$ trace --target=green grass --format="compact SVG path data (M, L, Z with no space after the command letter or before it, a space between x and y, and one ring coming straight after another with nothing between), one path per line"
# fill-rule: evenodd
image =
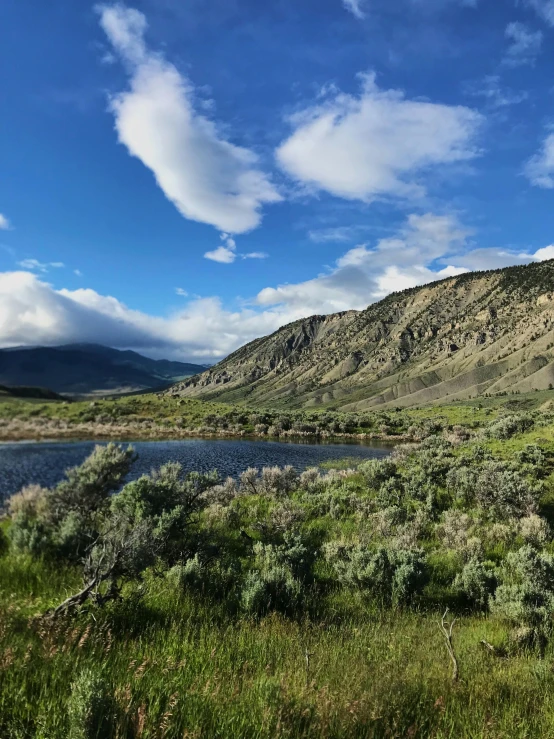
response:
M454 628L454 643L460 665L460 682L453 684L449 660L437 624L439 613L377 612L345 598L329 604L325 617L294 621L274 615L258 621L229 615L221 604L174 591L153 581L143 602L135 606L132 599L103 613L85 614L71 622L32 622L29 612L45 608L74 585L74 574L34 563L34 571L18 579L28 565L7 556L0 560L1 623L0 636L0 736L21 739L28 737L68 737L67 704L79 675L89 668L99 675L110 701L114 721L111 736L132 737L318 737L430 737L460 739L467 737L548 737L554 720L554 674L549 653L544 661L525 655L505 661L489 655L479 644L481 638L498 643L505 637L497 624L484 618L461 618Z

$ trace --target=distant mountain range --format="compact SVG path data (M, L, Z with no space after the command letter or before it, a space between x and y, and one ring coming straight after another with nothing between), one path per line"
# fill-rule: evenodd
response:
M20 347L0 350L0 385L11 386L29 386L47 388L57 393L73 396L83 396L132 392L164 388L172 383L206 370L206 366L166 360L152 360L133 351L122 351L95 344L71 344L57 347Z
M246 345L201 375L177 384L167 393L216 400L280 407L326 407L347 410L419 405L472 398L488 394L550 389L554 387L554 259L540 263L492 271L470 273L393 294L364 310L307 318L284 327L272 335Z

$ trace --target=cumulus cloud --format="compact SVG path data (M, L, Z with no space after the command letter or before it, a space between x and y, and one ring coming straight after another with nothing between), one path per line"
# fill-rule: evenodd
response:
M343 3L346 9L359 19L364 19L365 17L364 7L365 3L364 0L343 0Z
M396 236L382 239L373 248L365 244L350 249L338 259L333 269L311 280L295 284L288 284L262 290L255 299L258 304L264 306L285 305L290 308L302 308L309 313L326 313L354 309L360 309L392 292L464 272L465 268L448 265L434 270L427 266L464 246L470 232L461 226L453 215L440 216L429 214L409 216L405 225Z
M524 168L524 173L533 185L546 189L554 189L554 132L552 132L545 139L539 152L530 159L526 164Z
M33 345L52 345L76 342L100 343L120 348L131 348L152 356L194 361L216 361L251 340L271 333L283 325L308 315L355 309L360 309L392 292L462 273L470 269L486 269L554 258L554 244L530 253L523 253L493 248L468 250L470 233L454 216L411 215L396 235L379 240L375 246L360 245L345 252L336 262L333 268L311 280L263 289L252 301L236 310L228 310L217 297L189 298L181 287L175 292L186 299L182 308L164 317L154 316L130 308L113 296L104 296L91 289L55 290L42 276L27 271L0 273L0 346Z
M518 22L513 22L507 25L505 34L507 39L511 42L504 60L504 63L512 66L516 66L534 63L542 48L543 36L541 31L532 32L525 24Z
M247 308L233 312L225 309L217 298L194 299L186 303L184 308L166 317L152 316L129 308L114 297L101 295L92 289L56 290L37 275L27 272L0 273L0 346L35 345L53 345L76 342L100 343L118 348L131 348L153 356L178 358L184 360L203 360L216 361L246 342L273 331L289 319L294 320L298 315L281 311L258 311Z
M482 119L480 114L468 108L407 99L400 90L379 90L374 75L361 75L362 89L359 97L332 91L327 99L303 110L290 118L294 133L277 149L277 160L282 169L299 182L347 199L369 202L382 197L407 198L422 197L426 192L420 178L431 168L469 160L479 154L475 141Z
M0 212L0 230L9 230L11 227L9 219L4 215Z
M143 39L148 25L145 16L139 11L117 4L99 7L101 25L115 51L124 63L130 78L129 89L112 97L110 104L119 141L153 173L160 188L185 218L209 224L231 233L243 233L258 226L262 217L261 210L264 204L277 202L282 199L266 174L261 171L256 153L227 141L213 121L195 111L195 91L191 81L161 55L150 50Z
M236 242L229 234L223 233L221 237L223 243L217 248L215 250L206 252L204 255L205 258L216 262L227 264L233 263L237 257L236 248Z

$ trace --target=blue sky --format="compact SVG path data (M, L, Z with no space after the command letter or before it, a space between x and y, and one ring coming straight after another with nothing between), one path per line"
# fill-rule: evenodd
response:
M275 0L139 0L132 4L23 0L0 5L0 62L2 66L0 134L0 346L93 341L152 354L212 363L249 340L305 315L362 308L392 291L473 269L488 269L554 257L554 0Z

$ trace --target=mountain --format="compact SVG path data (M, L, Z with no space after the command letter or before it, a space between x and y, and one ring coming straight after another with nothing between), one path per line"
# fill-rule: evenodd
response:
M26 399L49 400L64 401L68 399L48 389L37 387L31 387L19 386L9 387L0 385L0 402L16 398L19 399Z
M469 398L491 393L547 389L554 384L554 260L494 271L470 273L393 294L363 310L307 318L284 327L272 335L252 342L202 374L176 385L167 392L173 394L269 406L304 407L323 406L348 410L360 410L375 407L403 407Z
M0 384L10 386L32 386L47 387L56 392L71 395L112 394L162 388L180 379L205 371L206 366L163 360L153 360L132 351L122 351L95 344L72 344L55 347L22 347L0 350Z

